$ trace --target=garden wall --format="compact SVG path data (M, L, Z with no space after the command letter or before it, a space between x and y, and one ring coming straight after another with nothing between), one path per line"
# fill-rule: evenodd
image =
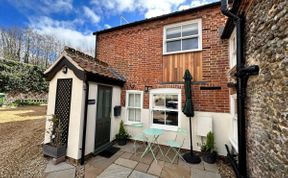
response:
M288 0L256 0L250 5L250 9L246 8L246 26L245 30L246 40L246 55L247 65L259 65L260 69L259 75L249 79L247 91L247 121L247 150L248 174L252 177L286 177L288 172L288 107L288 16Z

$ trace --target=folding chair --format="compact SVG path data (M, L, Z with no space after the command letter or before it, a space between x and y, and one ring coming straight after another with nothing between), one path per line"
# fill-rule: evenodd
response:
M143 143L144 143L146 139L145 140L145 136L142 130L141 133L135 134L132 133L132 135L131 139L134 140L133 145L134 150L134 154L136 154L137 150L136 142L138 141L139 143L139 141ZM133 132L135 132L134 129L142 129L144 127L143 123L134 123L130 126L133 128Z
M166 142L169 147L169 148L164 156L168 158L171 163L173 163L175 160L177 156L183 160L184 160L181 154L180 155L180 151L182 147L184 144L185 138L186 138L188 134L187 130L182 128L178 128L175 139L173 140L169 140ZM171 150L175 152L175 155L172 160L167 156L170 151Z

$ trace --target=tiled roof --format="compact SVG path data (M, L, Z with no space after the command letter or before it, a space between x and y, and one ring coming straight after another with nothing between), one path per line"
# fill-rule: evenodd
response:
M95 58L82 52L70 47L65 47L64 49L64 53L65 51L67 56L68 56L75 62L86 72L98 75L105 77L122 81L125 81L125 78L115 70L106 63Z

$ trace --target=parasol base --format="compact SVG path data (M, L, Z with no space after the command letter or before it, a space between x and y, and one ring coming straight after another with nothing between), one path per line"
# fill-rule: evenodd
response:
M200 157L196 155L192 154L189 152L187 154L186 152L183 156L184 160L189 163L194 164L199 164L201 161Z

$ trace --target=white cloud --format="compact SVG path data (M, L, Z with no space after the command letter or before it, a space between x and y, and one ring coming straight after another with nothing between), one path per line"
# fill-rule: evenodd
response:
M94 23L98 23L100 21L100 17L93 12L93 10L86 6L83 7L84 13L84 15L88 18Z
M124 12L138 11L144 14L145 18L149 18L169 13L175 10L177 10L177 7L181 4L185 2L185 0L92 0L92 4L94 4L96 9L97 8L101 7L108 10L109 10L109 12L116 14L120 14Z
M194 7L201 6L201 5L210 3L212 0L192 0L191 5L191 7Z
M191 8L190 5L180 5L178 8L178 10L182 11L180 10L185 10Z
M78 24L80 20L68 21L57 21L45 16L41 16L43 17L32 18L28 19L30 20L30 28L31 28L35 30L41 34L45 34L52 35L57 39L63 42L64 42L74 48L80 49L84 51L91 50L89 49L94 49L95 45L95 39L91 32L82 33L82 32L76 30L75 28L77 24Z
M42 1L36 0L7 0L9 1L11 5L15 6L18 10L23 11L29 10L29 12L32 11L33 13L40 14L44 15L43 14L47 15L49 14L61 12L64 13L71 12L73 8L73 0L40 0Z
M111 25L107 24L105 24L104 27L106 29L108 29L112 27Z

